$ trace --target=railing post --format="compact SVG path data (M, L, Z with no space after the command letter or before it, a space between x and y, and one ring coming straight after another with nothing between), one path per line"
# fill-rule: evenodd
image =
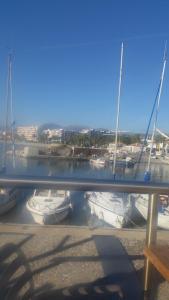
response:
M148 213L147 221L146 234L146 247L150 248L152 245L156 244L157 232L158 213L158 194L156 193L157 194L152 194L149 196ZM149 291L150 281L151 265L150 261L146 258L145 260L144 275L144 286L145 298L146 300L148 289Z

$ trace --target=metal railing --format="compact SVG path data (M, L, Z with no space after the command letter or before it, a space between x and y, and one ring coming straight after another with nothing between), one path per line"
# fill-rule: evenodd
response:
M156 243L157 231L158 209L158 194L169 194L169 184L147 183L139 182L123 181L119 181L96 179L91 179L69 178L48 177L20 176L0 176L0 186L16 186L22 188L49 188L82 191L88 191L121 192L132 193L149 194L148 217L147 221L146 234L146 245L148 248ZM144 290L146 291L149 289L150 277L150 269L151 265L148 259L146 259L145 262Z
M169 194L169 184L153 183L147 183L135 181L116 181L109 179L110 180L104 179L74 178L70 178L43 176L4 176L0 175L0 186L16 186L28 188L57 188L70 190L87 191L110 191L131 193L152 194L152 193L163 194Z

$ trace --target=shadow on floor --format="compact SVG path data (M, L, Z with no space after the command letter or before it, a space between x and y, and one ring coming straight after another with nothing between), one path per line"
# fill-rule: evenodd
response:
M104 236L98 235L67 244L70 237L69 235L65 236L55 248L31 257L27 257L25 253L21 250L23 245L30 242L33 235L29 235L17 244L13 243L6 244L0 251L0 300L11 300L18 299L27 300L32 299L41 300L65 299L69 300L76 299L108 299L115 300L119 299L134 300L140 300L142 296L142 293L139 281L130 259L142 259L142 256L136 257L137 256L129 257L118 239L112 236ZM35 276L41 274L54 267L56 268L60 265L66 262L73 262L74 268L77 268L77 272L81 272L75 262L97 262L98 260L101 264L104 272L104 277L91 282L79 284L61 289L57 287L57 281L54 287L50 282L50 278L47 277L47 281L45 285L39 287L35 287ZM83 245L90 241L94 241L98 254L97 256L67 256L66 254L63 256L55 256L58 254L68 249ZM37 269L31 269L31 263L48 258L48 264L44 266L39 263Z

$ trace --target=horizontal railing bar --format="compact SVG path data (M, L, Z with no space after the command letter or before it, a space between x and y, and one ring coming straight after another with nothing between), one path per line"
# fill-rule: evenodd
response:
M0 175L0 186L16 186L24 188L50 188L71 190L82 191L102 191L106 192L111 191L131 193L140 193L147 194L152 193L165 194L169 194L169 184L155 183L148 183L133 181L116 181L104 179L67 178L52 177L46 176L47 177L31 176L4 176Z

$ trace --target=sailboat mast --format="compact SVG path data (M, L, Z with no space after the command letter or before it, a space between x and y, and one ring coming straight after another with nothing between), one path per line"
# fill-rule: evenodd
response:
M121 49L120 66L119 83L118 87L118 91L117 108L116 124L115 139L115 150L114 154L113 169L113 176L115 180L116 168L117 151L118 134L119 128L119 121L120 107L121 91L122 72L123 68L123 42L121 45Z
M153 130L151 140L151 146L149 155L148 160L147 168L147 172L151 172L150 171L151 155L152 153L154 141L155 134L157 126L157 122L159 110L160 103L162 90L164 78L166 63L166 46L165 44L164 58L163 62L163 66L161 75L160 84L159 92L157 101L157 105L155 117L153 128Z
M7 74L6 91L6 98L5 103L6 107L5 124L5 139L4 160L4 170L6 169L7 153L7 145L9 130L9 85L10 69L10 56L8 56L8 61Z
M8 135L11 135L12 146L13 164L14 166L14 138L13 117L13 113L12 94L12 56L13 55L9 54L8 59L8 65L7 76L6 95L6 99L5 103L6 107L5 126L5 140L4 159L4 170L6 169L7 153L7 149Z
M15 169L15 148L14 131L14 127L13 110L13 102L12 85L12 55L10 55L9 58L10 58L9 65L9 89L10 111L10 120L11 134L12 150L12 160L13 166Z

